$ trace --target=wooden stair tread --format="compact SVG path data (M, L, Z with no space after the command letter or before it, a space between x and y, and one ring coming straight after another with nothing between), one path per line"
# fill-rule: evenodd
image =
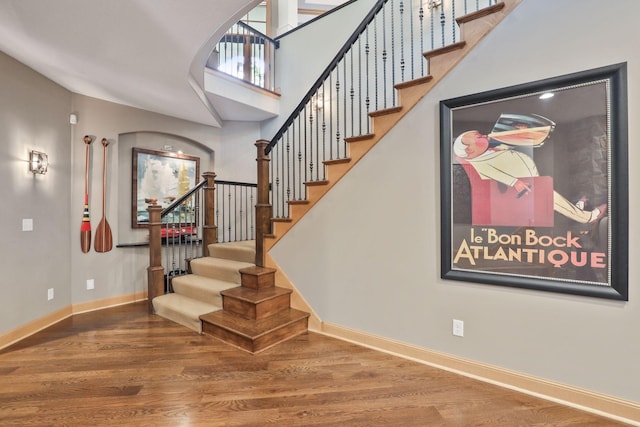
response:
M474 12L466 14L455 19L458 25L475 20L480 18L497 12L503 9L505 6L504 1L496 4L486 7Z
M466 42L462 41L456 43L432 50L424 53L423 56L428 59L451 52L464 48L466 46Z
M330 181L326 180L319 180L317 181L310 181L304 182L304 185L307 186L317 186L328 185Z
M299 204L299 205L311 203L307 200L288 200L287 203L291 205L295 205Z
M429 75L411 80L405 81L406 82L397 83L394 87L399 90L402 89L427 83L432 80L433 80L433 76Z
M274 268L264 267L259 267L255 265L247 267L246 267L239 270L240 274L248 274L258 276L270 274L274 273L278 270Z
M239 316L221 311L210 313L200 316L202 322L216 326L248 339L254 340L258 338L266 335L274 331L305 319L309 317L309 314L296 309L290 308L267 318L258 320L247 319Z
M287 217L273 218L272 216L271 221L274 222L290 222L293 220L289 217Z
M255 289L244 287L237 287L229 289L220 292L221 295L256 304L258 304L283 295L291 294L293 290L280 287L274 287L262 289Z
M370 134L365 134L348 137L345 138L345 141L349 143L355 142L372 139L376 136L372 133Z
M388 108L371 112L369 114L370 117L379 117L385 115L393 114L402 111L403 106L396 106Z
M338 164L342 164L351 162L351 158L347 157L344 158L327 160L322 161L324 162L322 163L328 166L329 165Z

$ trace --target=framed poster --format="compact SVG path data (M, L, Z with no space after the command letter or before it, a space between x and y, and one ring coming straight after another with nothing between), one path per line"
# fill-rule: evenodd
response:
M168 207L171 203L196 185L199 174L199 158L192 156L173 152L157 151L134 147L132 155L132 202L131 215L133 228L147 227L149 220L147 208L154 201L163 208ZM191 222L190 218L181 218L180 222Z
M441 101L441 154L442 278L622 300L628 300L628 181L626 63L622 63L549 79Z

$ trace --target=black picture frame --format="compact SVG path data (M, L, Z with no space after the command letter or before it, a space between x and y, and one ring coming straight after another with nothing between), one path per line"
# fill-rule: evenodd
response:
M446 279L628 301L628 143L626 62L594 69L440 101L441 164L441 278ZM541 99L542 94L553 94L551 98Z

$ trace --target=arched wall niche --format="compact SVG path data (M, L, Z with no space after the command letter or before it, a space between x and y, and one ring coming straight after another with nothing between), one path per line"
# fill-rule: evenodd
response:
M176 152L180 151L184 154L200 158L200 179L202 179L202 173L214 170L215 162L215 151L198 141L178 135L152 131L138 131L119 134L117 144L117 172L118 244L124 245L148 242L147 228L132 228L131 219L133 148L142 148L155 151Z

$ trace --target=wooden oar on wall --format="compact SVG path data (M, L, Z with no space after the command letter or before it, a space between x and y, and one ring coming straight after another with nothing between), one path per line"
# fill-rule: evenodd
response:
M89 147L93 140L92 136L86 135L83 139L85 146L85 181L84 204L83 216L82 218L80 239L81 241L81 249L83 253L89 252L91 244L91 226L89 210L88 180L89 164Z
M104 148L103 172L102 191L102 217L97 227L94 246L96 252L109 252L112 248L112 233L109 225L106 219L105 211L106 201L106 181L107 159L107 147L109 143L107 139L103 138L101 142Z

